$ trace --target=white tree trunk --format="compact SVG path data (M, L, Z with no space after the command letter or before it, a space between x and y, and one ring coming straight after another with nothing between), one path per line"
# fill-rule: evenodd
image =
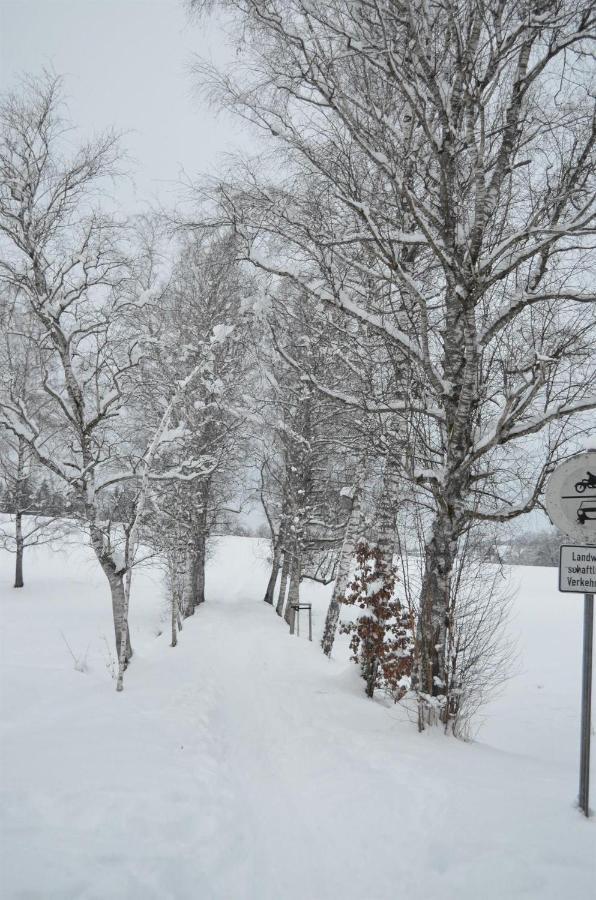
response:
M290 576L288 596L284 618L288 624L290 629L290 633L294 634L294 629L296 613L294 606L299 603L299 594L301 575L301 548L296 544L293 548L290 569Z
M23 484L25 473L25 442L21 439L18 440L18 455L16 476L15 483L15 534L16 550L15 577L14 588L22 588L24 585L23 574L24 540L22 526Z
M328 608L321 645L324 652L327 656L331 655L339 620L342 600L345 596L348 587L352 561L360 534L362 519L360 493L355 494L345 530L338 562L337 574L330 603Z
M286 546L283 550L283 562L281 572L281 577L279 586L276 610L277 615L281 617L284 613L289 575L290 571L290 566L291 556L288 548Z
M274 543L272 566L271 572L264 598L264 602L273 605L274 596L282 561L282 542L283 538L281 530L283 526L280 526L280 530Z
M178 600L176 590L171 590L171 608L170 612L171 624L171 647L177 647L177 620Z
M123 659L125 669L133 654L131 645L126 602L124 580L122 574L109 572L104 568L110 586L115 637L117 660Z
M23 572L24 542L22 528L22 513L18 509L15 515L15 532L16 550L15 577L14 588L20 588L24 587Z

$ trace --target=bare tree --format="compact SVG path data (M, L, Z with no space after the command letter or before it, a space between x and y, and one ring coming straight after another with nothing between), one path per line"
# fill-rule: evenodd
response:
M271 276L294 284L311 307L321 304L341 311L386 344L407 372L411 388L407 396L378 394L377 399L404 413L411 439L403 455L403 473L426 511L418 628L420 724L450 717L447 648L451 641L453 572L462 540L473 523L510 520L538 504L546 475L585 425L582 415L596 407L593 304L596 299L585 274L593 264L595 115L590 85L595 24L593 4L571 0L544 3L490 2L312 4L306 0L232 0L225 4L239 14L250 67L241 68L241 79L207 71L220 100L269 131L284 154L286 181L231 182L220 189L220 214L245 240L245 256Z
M205 569L208 539L224 514L240 495L239 476L242 470L246 432L242 393L248 362L247 350L242 325L245 320L245 302L252 293L251 278L242 279L236 261L234 242L215 234L207 235L187 232L180 235L174 266L158 306L154 306L148 327L152 343L145 365L145 416L148 405L159 406L159 398L171 393L181 377L192 367L198 367L189 390L179 397L172 410L169 456L170 470L185 471L185 476L161 481L161 494L153 498L153 517L148 523L147 539L166 551L171 563L182 566L183 615L191 615L205 599ZM171 584L178 583L181 575L170 572Z
M0 525L0 546L15 554L15 588L24 587L24 557L26 548L64 539L70 530L70 523L63 517L71 511L69 498L63 496L62 485L47 482L49 472L40 466L35 455L21 436L16 436L6 428L0 427L0 484L3 488L1 510L10 517ZM3 339L0 345L0 393L12 396L32 410L36 420L43 421L47 398L38 383L37 347L40 336L29 316L25 314L17 292L13 290L3 290L0 311Z
M267 319L272 339L261 341L258 357L262 378L258 386L259 397L253 401L263 428L260 471L261 499L269 524L272 540L272 569L265 597L272 604L279 577L276 612L292 626L293 606L299 601L299 583L305 578L328 582L334 579L351 504L346 501L362 453L345 409L334 397L318 391L313 382L334 363L329 323L305 314L305 308L290 292L275 298ZM307 365L311 377L304 376L302 365Z
M96 191L103 179L112 175L118 155L116 137L110 132L67 157L63 140L65 126L59 115L59 81L50 77L24 82L21 93L4 97L0 112L0 280L18 295L35 325L35 351L38 382L46 403L43 427L27 400L12 389L0 398L1 423L45 467L77 496L90 537L91 545L111 588L116 643L119 655L124 634L126 660L132 652L126 619L122 560L100 515L100 496L107 467L118 466L118 453L114 454L113 421L125 402L128 375L137 363L135 342L125 324L131 308L127 262L120 248L121 225L95 208Z

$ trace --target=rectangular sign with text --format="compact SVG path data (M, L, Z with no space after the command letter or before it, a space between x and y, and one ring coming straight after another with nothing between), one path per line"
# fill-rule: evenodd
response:
M563 545L560 549L559 580L559 590L563 592L584 593L596 593L596 546L575 546Z

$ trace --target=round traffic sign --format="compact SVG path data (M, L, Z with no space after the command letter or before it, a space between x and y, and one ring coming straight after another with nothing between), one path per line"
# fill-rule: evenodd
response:
M552 522L564 533L582 544L596 544L596 450L590 450L578 454L563 462L552 474L547 485L545 495L545 507Z

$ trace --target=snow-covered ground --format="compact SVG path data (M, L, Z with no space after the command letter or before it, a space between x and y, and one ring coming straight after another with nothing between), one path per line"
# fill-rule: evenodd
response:
M552 898L588 898L596 886L596 820L586 821L574 806L577 780L582 597L558 595L555 570L515 568L511 577L519 583L512 630L519 634L519 673L483 713L484 724L476 743L463 743L434 732L420 735L399 708L367 700L342 643L336 660L325 660L316 642L290 637L272 610L261 602L267 575L264 543L243 537L221 539L208 570L208 603L185 625L178 648L170 649L160 574L146 570L135 578L131 631L136 652L122 695L115 694L110 674L111 622L106 584L86 549L74 546L60 554L43 547L28 553L25 590L11 589L12 557L0 554L0 606L2 625L2 898L72 900L386 900ZM315 604L315 638L319 631L329 590L311 584L304 595ZM87 672L76 671L67 643L77 658L86 657Z

